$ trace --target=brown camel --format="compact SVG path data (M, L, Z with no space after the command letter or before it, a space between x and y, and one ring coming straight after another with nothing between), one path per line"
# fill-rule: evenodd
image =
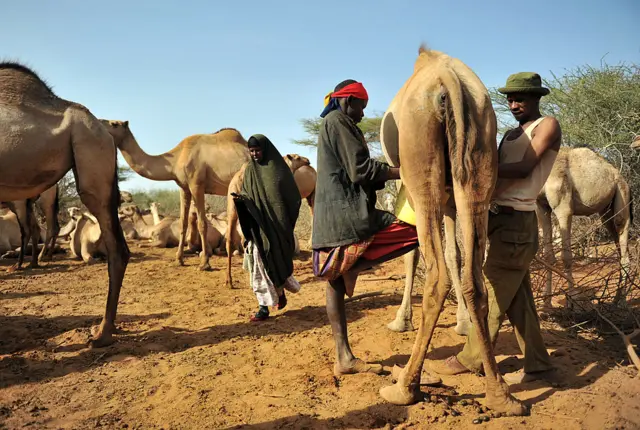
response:
M562 242L562 257L569 286L569 294L578 298L585 296L585 292L576 292L572 276L571 223L573 216L589 216L595 214L600 214L615 243L620 257L621 268L623 275L629 267L628 239L632 218L632 199L630 187L617 168L595 152L588 148L568 148L562 147L557 157L550 175L538 197L536 211L543 233L544 254L550 264L555 263L552 241L552 232L551 211L555 214L558 221ZM552 272L547 271L545 307L550 308L552 295ZM615 302L625 301L626 295L620 287L616 294Z
M120 198L116 170L116 151L113 140L107 130L85 106L59 98L37 74L23 65L11 62L0 63L0 173L0 201L11 201L29 199L42 193L57 183L69 170L73 169L80 198L83 203L96 218L100 226L108 257L109 289L105 314L92 342L92 346L99 347L112 343L119 296L129 257L129 251L119 223L117 212Z
M227 259L227 278L226 283L229 288L233 288L231 271L232 249L232 244L239 241L238 217L234 201L231 193L241 193L243 183L245 170L248 163L244 163L233 177L228 187L227 204L227 227L225 236ZM302 197L307 199L312 214L313 216L313 206L317 173L311 166L308 159L297 154L288 154L283 157L285 161L294 175L294 179ZM294 233L295 247L294 255L299 253L299 244L297 238ZM296 177L296 173L302 169L306 169L300 174Z
M443 214L448 198L444 186L452 187L458 221L461 225L464 264L461 279L463 294L482 346L483 365L486 376L486 405L497 412L520 415L526 413L526 408L510 395L508 387L499 373L488 334L487 321L487 293L482 274L482 264L484 259L490 198L497 178L496 118L487 89L473 71L460 61L442 53L421 47L412 74L391 102L386 120L395 122L402 181L408 192L410 205L415 209L420 248L427 268L420 324L410 359L398 376L396 384L382 388L379 394L390 403L406 405L418 400L420 376L430 341L450 287L441 237Z
M170 151L160 155L150 156L140 148L129 127L128 121L115 121L103 120L103 124L108 128L129 166L140 175L152 180L164 181L173 180L180 187L181 203L180 223L181 231L176 260L178 264L184 265L183 255L190 205L193 198L198 215L198 228L202 243L207 243L207 224L205 220L205 194L211 194L225 196L232 177L249 158L247 143L240 133L236 129L224 128L215 133L194 135L186 138ZM200 270L210 270L209 259L211 254L210 250L205 250L201 255Z

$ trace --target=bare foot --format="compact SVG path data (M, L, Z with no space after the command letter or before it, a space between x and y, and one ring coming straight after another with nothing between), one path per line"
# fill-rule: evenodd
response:
M442 383L442 379L439 377L430 373L424 368L420 380L420 385L438 385ZM405 366L394 365L392 369L392 381L396 383L399 378L400 374L403 370Z
M401 386L399 382L395 384L381 388L379 392L382 398L388 402L397 405L409 405L417 402L421 397L421 393L417 385L412 384L408 387Z
M529 411L528 407L515 398L509 393L509 389L507 384L501 381L492 387L490 387L488 383L484 405L496 412L500 412L508 416L521 416L528 415Z
M7 268L6 272L8 273L12 273L18 270L18 267L17 263Z
M356 359L354 365L350 367L342 367L337 361L334 365L334 375L338 377L344 375L350 374L365 373L369 373L380 374L383 370L382 365L378 364L373 364L367 363L360 359Z
M410 319L407 320L405 319L395 317L397 318L392 322L387 325L388 329L395 332L401 332L414 331L414 328Z

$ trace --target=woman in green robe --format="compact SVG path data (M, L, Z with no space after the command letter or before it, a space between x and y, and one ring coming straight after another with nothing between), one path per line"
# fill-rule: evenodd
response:
M245 170L242 190L240 194L233 194L240 224L246 239L244 267L250 271L251 286L256 294L260 306L258 312L251 318L252 322L265 320L269 315L269 306L276 306L279 310L286 306L287 301L284 289L294 292L299 290L300 286L293 276L293 258L295 247L294 229L297 221L301 202L301 197L292 173L279 152L269 139L263 135L257 134L248 139L248 144L251 158Z

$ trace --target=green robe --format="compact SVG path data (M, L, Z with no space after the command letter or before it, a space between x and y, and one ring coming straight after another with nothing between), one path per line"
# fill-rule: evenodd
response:
M258 246L267 274L276 287L281 287L293 272L293 257L295 249L294 231L300 209L301 197L292 173L281 155L269 139L262 135L254 135L248 141L256 140L263 150L263 157L260 163L251 160L246 167L241 195L234 198L241 227L246 239L254 242Z

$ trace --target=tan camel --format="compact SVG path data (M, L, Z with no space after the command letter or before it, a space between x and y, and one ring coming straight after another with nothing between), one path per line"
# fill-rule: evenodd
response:
M208 252L217 255L222 255L222 251L224 248L224 235L216 228L212 224L209 220L209 217L205 217L205 221L207 224L207 242ZM188 229L187 234L187 242L190 250L194 252L203 251L202 243L201 243L197 228L197 213L193 207L190 212Z
M75 227L70 235L70 250L73 258L80 258L86 263L90 265L96 262L95 257L102 257L107 255L107 250L103 241L99 224L96 218L91 214L84 212L74 218L75 222Z
M228 226L227 213L228 212L224 211L218 214L207 213L207 218L210 222L222 235L222 243L226 253L227 230ZM244 241L244 236L239 223L236 223L236 231L234 235L235 242L231 243L231 248L233 251L233 255L242 255L244 250L242 244Z
M312 167L308 158L295 154L288 154L283 157L292 172L302 198L306 199L313 217L313 209L315 194L315 188L317 177L317 173L313 167Z
M630 147L633 149L637 149L640 148L640 135L636 136L635 136Z
M238 216L234 201L231 195L233 193L239 194L242 190L245 169L248 163L244 163L233 177L228 187L227 202L227 224L229 227L225 236L225 240L227 257L227 276L226 283L229 288L233 288L231 269L232 254L231 250L231 246L239 240ZM315 170L311 167L308 159L296 154L288 154L283 157L296 179L295 172L305 169L298 177L296 184L300 192L301 196L306 196L312 216L315 191L315 185L317 174ZM295 246L294 255L298 255L300 250L298 239L294 233Z
M17 63L5 62L0 64L0 173L0 201L11 201L29 199L42 193L57 183L69 170L73 168L80 197L83 203L98 220L108 256L109 290L104 317L92 341L92 346L99 347L112 343L118 300L124 275L129 259L129 251L119 223L117 213L120 197L116 172L116 151L113 140L104 126L82 105L62 99L55 95L49 86L30 69Z
M460 61L444 54L421 47L412 75L396 95L390 105L385 120L395 123L401 177L409 195L409 201L415 210L420 247L426 266L426 278L420 324L410 359L398 376L396 384L382 388L379 394L391 403L404 405L414 403L419 397L419 383L426 352L450 286L442 245L441 230L444 208L449 200L444 187L451 184L458 219L462 233L464 262L461 279L463 294L482 347L483 365L486 377L486 406L497 412L519 415L526 413L526 408L511 395L498 370L487 328L487 294L482 272L486 241L489 203L497 178L496 118L487 89L473 71ZM392 138L393 132L384 137Z
M0 215L0 255L3 255L8 252L15 250L17 247L22 246L22 241L20 227L15 214L7 210L4 214Z
M160 223L163 218L164 220L164 216L160 215L159 210L159 203L157 202L152 202L150 205L150 209L152 217L153 223L153 225L156 225Z
M149 179L163 181L173 180L180 187L181 203L180 223L181 231L176 260L178 264L184 265L183 255L190 205L193 198L198 215L198 228L201 238L201 242L206 243L207 227L205 220L205 194L227 195L228 186L233 176L249 158L247 143L240 133L236 129L224 128L215 133L194 135L186 138L170 151L160 155L150 156L141 149L129 128L128 121L114 121L102 120L108 128L129 166L140 175ZM210 253L202 252L200 270L210 270L209 259Z
M70 235L73 231L77 223L76 219L80 216L82 212L80 208L76 207L70 207L67 209L69 216L69 221L61 229L58 236L59 237L65 240L70 240Z
M620 257L621 268L623 275L629 267L628 237L632 219L632 197L630 187L617 168L589 148L570 148L562 147L557 157L550 175L538 197L536 212L543 232L544 255L550 264L555 263L552 241L552 232L551 211L556 215L561 235L563 263L569 286L569 294L577 299L586 298L585 292L575 292L572 274L571 223L573 216L588 216L600 213L604 224L614 240ZM552 272L547 271L545 307L550 308L552 295ZM616 294L616 302L624 301L626 296L620 286Z
M150 225L145 222L142 216L141 211L137 205L128 205L120 208L120 213L124 216L129 218L133 223L139 238L144 239L148 239L152 242L146 246L164 248L178 246L180 234L180 221L174 218L164 218L158 225Z

